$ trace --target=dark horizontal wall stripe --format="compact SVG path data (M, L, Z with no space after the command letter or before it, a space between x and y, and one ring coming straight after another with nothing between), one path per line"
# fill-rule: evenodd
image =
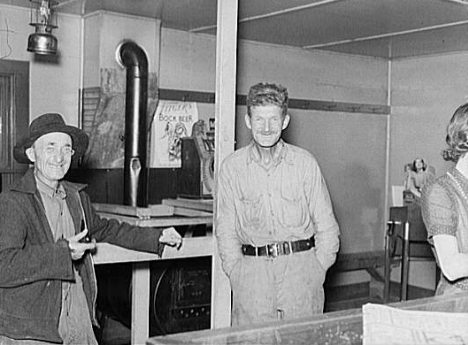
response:
M289 99L289 108L295 109L312 110L333 111L337 112L360 113L377 114L381 114L385 115L390 114L390 107L383 105L364 104L356 103L333 102L327 101L309 100L293 99Z
M386 115L390 114L390 107L385 105L337 102L329 101L310 100L300 99L289 99L289 109L314 110L355 113L362 113ZM211 103L215 103L215 93L183 90L159 89L159 98L163 100L185 101L190 102ZM236 104L246 106L246 95L236 95Z
M194 91L181 90L163 89L159 89L159 99L164 100L168 100L189 102L210 103L215 103L215 93L204 92Z

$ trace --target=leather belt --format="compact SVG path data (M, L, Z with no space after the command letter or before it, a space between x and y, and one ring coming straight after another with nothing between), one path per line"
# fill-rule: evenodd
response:
M282 255L288 255L297 252L305 251L309 250L315 246L315 239L313 235L311 238L307 239L289 242L287 241L277 242L266 245L265 246L257 247L246 244L242 244L242 254L250 256L259 256L276 257Z

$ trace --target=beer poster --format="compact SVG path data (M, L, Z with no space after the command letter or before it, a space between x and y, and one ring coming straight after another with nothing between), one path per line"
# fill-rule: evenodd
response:
M194 123L198 120L198 110L195 102L166 101L160 100L153 118L151 129L151 135L150 158L149 163L151 168L181 168L181 138L191 135L192 127Z

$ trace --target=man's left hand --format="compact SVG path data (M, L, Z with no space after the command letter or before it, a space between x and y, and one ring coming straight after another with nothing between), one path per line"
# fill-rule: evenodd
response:
M90 240L92 241L83 242L83 239L88 235L88 231L89 230L85 229L78 234L67 239L70 252L72 260L78 260L82 258L86 251L94 251L96 248L96 243L95 239Z
M182 239L181 235L177 232L175 228L171 227L169 228L164 229L159 239L159 242L170 246L175 247L178 249L181 247L182 243Z

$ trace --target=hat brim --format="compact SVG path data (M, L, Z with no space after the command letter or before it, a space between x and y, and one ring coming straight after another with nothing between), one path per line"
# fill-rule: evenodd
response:
M42 136L46 134L57 132L65 133L71 136L72 142L72 146L75 151L74 155L72 157L72 161L78 161L85 153L87 149L89 143L89 139L87 134L79 128L73 126L63 125L58 124L50 126L44 131L36 133L31 133L26 137L21 140L14 148L13 153L15 160L19 163L25 164L29 164L34 163L29 160L26 154L26 150L31 147L36 140Z

